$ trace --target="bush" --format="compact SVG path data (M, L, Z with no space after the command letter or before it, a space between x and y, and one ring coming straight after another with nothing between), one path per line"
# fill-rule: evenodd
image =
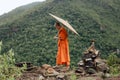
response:
M6 53L5 53L2 55L0 55L0 80L15 80L15 77L19 77L22 73L22 72L25 68L26 67L20 68L16 67L15 64L14 53L12 49L10 50ZM0 41L0 53L1 51L2 41L1 43Z
M107 61L108 64L110 68L110 71L111 75L115 76L120 74L119 67L120 66L119 62L119 58L113 53L109 55Z
M77 76L74 74L73 74L70 76L70 80L77 80Z

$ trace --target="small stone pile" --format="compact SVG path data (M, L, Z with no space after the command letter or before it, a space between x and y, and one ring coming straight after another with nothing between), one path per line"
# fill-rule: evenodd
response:
M109 70L108 66L107 65L106 61L100 58L100 53L98 49L97 51L95 47L95 43L93 40L92 43L90 47L83 53L83 56L81 61L79 61L78 66L78 67L75 72L78 73L80 73L82 75L91 74L95 74L99 72L107 73Z

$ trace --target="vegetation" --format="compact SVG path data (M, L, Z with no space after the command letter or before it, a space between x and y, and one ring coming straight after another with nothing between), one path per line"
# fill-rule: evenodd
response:
M70 76L70 80L77 80L77 76L74 74L73 74Z
M26 67L19 68L15 66L15 64L14 53L12 49L10 50L6 53L5 53L2 55L0 55L0 80L15 80L15 77L18 77L22 74L21 70L22 72L25 68ZM1 49L2 43L1 41L0 44L0 49ZM1 50L0 51L1 53Z
M101 50L103 58L107 58L108 54L113 52L119 49L120 44L120 15L119 17L120 11L120 0L48 0L45 2L32 3L36 5L29 4L31 5L29 5L23 6L16 9L9 13L0 16L0 40L2 40L4 45L3 49L1 54L7 51L11 48L14 49L15 55L17 62L24 61L32 62L37 65L40 65L45 63L53 65L55 65L55 58L57 50L57 42L53 38L57 33L57 31L53 26L55 22L55 18L54 20L50 15L47 14L50 13L55 14L55 15L67 20L77 31L80 35L80 37L77 36L67 29L67 30L69 34L69 44L70 48L71 64L76 66L77 62L80 60L82 53L90 44L90 40L93 39L96 41L95 44L98 49Z
M110 68L110 73L114 76L116 76L120 74L120 59L113 53L111 54L110 54L107 60L108 64Z

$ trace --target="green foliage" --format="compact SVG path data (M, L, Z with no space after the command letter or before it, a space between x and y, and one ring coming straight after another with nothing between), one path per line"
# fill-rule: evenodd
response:
M26 68L25 67L21 68L16 67L15 64L14 53L12 49L10 50L6 53L5 53L2 55L0 55L0 80L15 80L15 77L19 77L22 73L20 72L22 71ZM1 41L0 44L2 43ZM1 44L0 46L1 48Z
M112 66L117 64L117 63L119 59L114 53L110 54L108 57L108 62L107 60L108 64L108 65Z
M77 76L74 74L73 74L70 76L70 80L77 80Z
M119 76L120 74L120 70L119 72L120 68L119 66L120 66L120 65L114 65L115 66L110 66L110 72L112 76Z
M120 74L120 59L113 53L109 55L107 61L108 64L110 68L110 72L113 76L118 75Z
M7 14L0 16L0 40L2 40L4 45L2 52L3 53L7 51L11 48L14 49L16 61L18 62L22 61L26 61L31 62L37 65L41 65L45 63L53 65L55 65L55 57L57 53L57 42L53 38L57 33L57 31L53 26L55 22L55 18L54 20L48 13L52 13L68 21L76 30L80 35L80 37L78 37L71 32L71 31L67 29L69 36L70 55L71 57L71 65L76 65L79 60L80 60L82 53L90 44L90 40L93 39L96 41L95 46L100 50L101 50L102 54L101 54L103 58L107 58L108 54L113 52L117 49L119 49L120 44L120 15L119 17L120 11L120 0L47 0L46 2L40 3L35 3L18 8Z

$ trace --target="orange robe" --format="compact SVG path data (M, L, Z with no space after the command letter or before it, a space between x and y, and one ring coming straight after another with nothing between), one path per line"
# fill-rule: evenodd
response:
M58 40L58 50L56 58L56 64L59 65L66 64L64 65L69 66L70 65L70 61L69 50L68 38L66 37L68 37L67 30L66 32L65 28L61 27L58 34L59 39Z

